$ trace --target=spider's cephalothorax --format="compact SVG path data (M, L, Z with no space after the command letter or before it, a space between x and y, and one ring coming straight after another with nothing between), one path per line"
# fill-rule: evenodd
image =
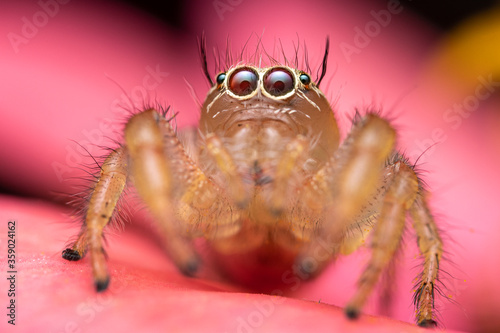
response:
M156 220L165 239L165 246L172 259L182 272L188 275L195 274L200 260L192 245L192 238L205 237L220 258L233 258L220 265L229 273L240 280L257 279L263 265L278 275L296 262L304 277L316 273L336 255L350 253L360 246L371 230L372 256L358 283L358 288L345 310L350 317L356 317L383 271L396 252L404 229L406 212L411 214L424 264L416 294L417 322L424 326L434 325L434 287L442 254L442 244L437 228L428 208L420 180L407 160L395 150L395 131L388 121L374 113L355 117L352 128L346 139L340 142L338 126L329 102L308 73L286 65L278 65L262 68L246 64L239 64L216 75L206 99L202 106L198 137L188 141L189 136L174 131L168 119L154 109L148 109L133 116L125 127L125 143L109 155L102 165L99 180L93 187L83 227L77 239L63 254L64 259L79 260L89 251L97 291L106 290L109 280L102 244L104 228L110 219L129 177ZM323 64L322 79L326 66L326 52Z

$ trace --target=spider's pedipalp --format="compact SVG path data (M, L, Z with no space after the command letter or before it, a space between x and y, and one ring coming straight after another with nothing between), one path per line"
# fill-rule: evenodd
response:
M272 214L279 217L285 210L286 204L290 199L290 179L292 178L293 174L298 168L300 159L303 159L305 153L309 145L309 141L304 137L299 135L288 144L283 155L278 163L277 170L274 179L274 184L273 191L270 198L269 208Z
M216 135L212 134L206 138L206 144L207 150L214 160L218 168L226 177L228 186L228 193L238 207L245 208L249 201L248 191L246 189L241 176L237 173L237 168L232 157L224 147L221 140Z

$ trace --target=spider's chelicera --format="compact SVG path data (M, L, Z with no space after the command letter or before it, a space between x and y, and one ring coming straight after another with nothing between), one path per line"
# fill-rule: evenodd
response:
M421 254L425 260L415 294L416 320L422 326L435 325L434 288L442 255L442 242L428 206L422 182L407 159L395 149L395 130L387 120L375 113L367 112L365 116L356 115L350 132L342 143L334 113L329 102L318 87L326 69L326 51L320 78L314 82L306 72L287 65L278 65L264 68L241 63L217 75L214 82L208 72L202 47L204 69L212 86L202 106L198 137L183 144L166 117L154 109L148 109L131 117L125 128L124 143L110 154L102 164L98 180L92 188L84 223L78 238L62 254L66 260L79 260L89 251L97 291L106 289L110 280L103 249L103 230L112 217L117 203L129 178L157 222L165 239L165 246L173 261L185 275L194 275L200 263L192 242L197 237L205 238L216 255L222 269L228 274L244 280L267 268L281 276L282 272L297 264L304 276L313 276L337 255L351 253L363 244L369 232L372 255L358 282L358 288L345 308L348 317L356 317L400 244L408 211L411 216ZM185 145L198 148L187 153Z

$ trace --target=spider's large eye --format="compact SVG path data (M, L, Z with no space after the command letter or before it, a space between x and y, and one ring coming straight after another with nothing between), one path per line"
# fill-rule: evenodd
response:
M294 87L294 81L292 73L285 69L281 68L277 68L270 71L265 75L264 80L264 86L267 92L274 96L279 96L284 95L291 91Z
M237 95L242 96L248 95L252 93L257 87L258 79L258 75L252 69L246 68L242 68L231 75L229 82L229 87L232 92Z
M216 81L217 85L221 85L224 81L226 77L226 73L221 73L217 75Z

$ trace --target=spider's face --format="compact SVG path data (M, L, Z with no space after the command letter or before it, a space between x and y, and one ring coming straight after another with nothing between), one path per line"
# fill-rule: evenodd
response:
M299 134L310 137L319 136L318 144L327 150L335 149L338 145L339 137L337 125L329 102L307 73L287 66L276 66L264 68L260 68L247 65L239 65L217 75L215 84L210 91L203 105L200 126L203 133L210 133L215 132L222 136L233 136L245 123L254 126L266 126L270 124L279 132L280 137L294 137Z

